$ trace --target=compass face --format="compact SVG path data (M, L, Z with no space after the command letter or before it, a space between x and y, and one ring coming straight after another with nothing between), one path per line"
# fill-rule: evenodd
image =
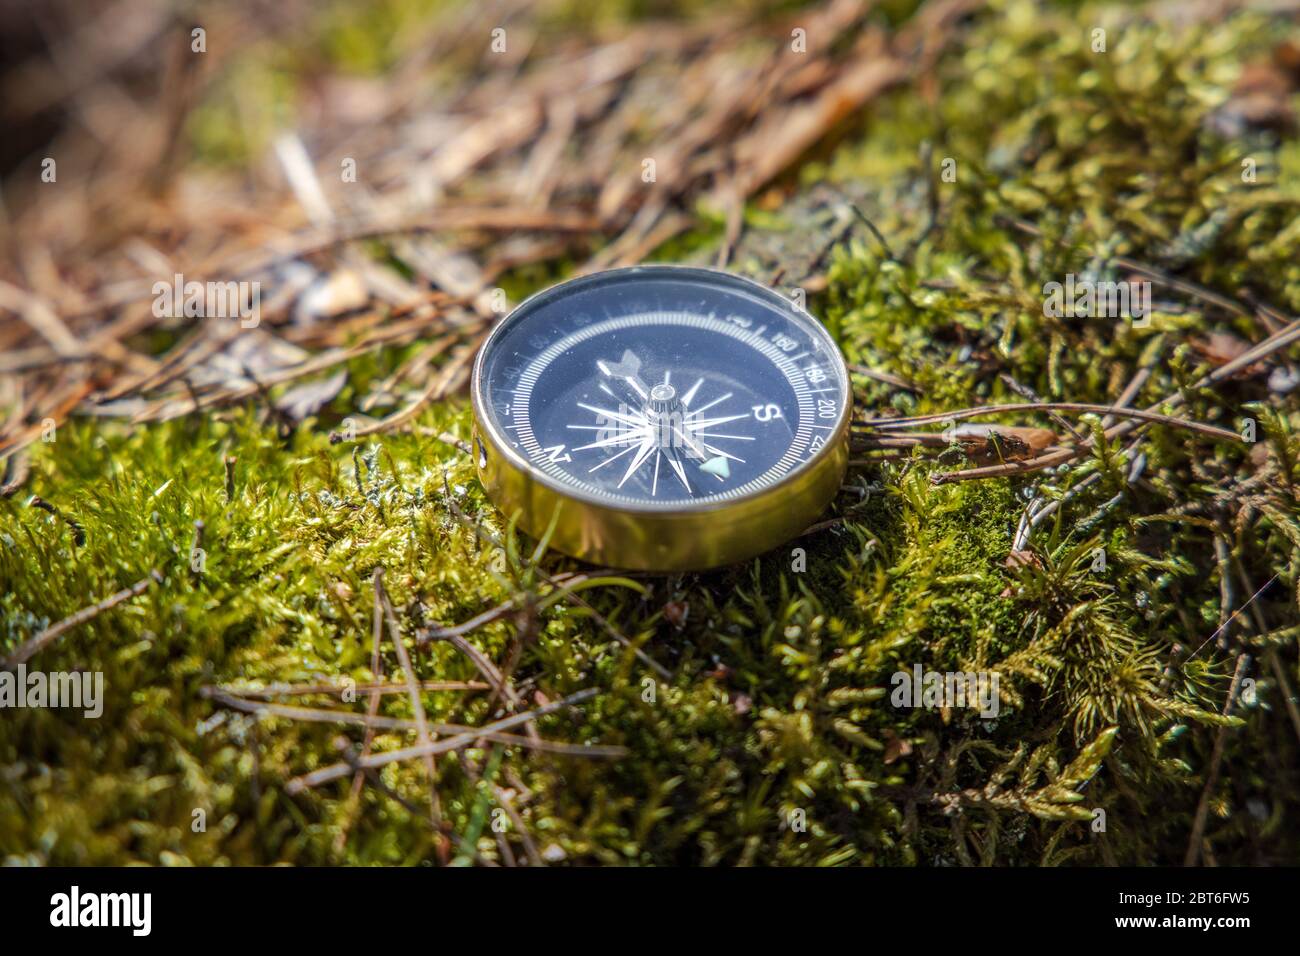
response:
M849 402L846 369L837 348L821 324L770 289L725 273L681 267L644 267L607 272L562 284L525 302L494 331L479 356L474 379L475 400L497 446L510 451L537 479L571 496L626 509L686 509L715 507L772 488L818 458L843 425Z

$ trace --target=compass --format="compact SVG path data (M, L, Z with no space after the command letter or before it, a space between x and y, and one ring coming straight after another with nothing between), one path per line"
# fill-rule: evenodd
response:
M498 507L536 538L548 535L551 547L589 562L626 568L662 571L712 568L750 558L799 534L822 512L838 490L847 465L850 392L844 360L825 327L790 300L754 282L728 273L680 266L644 266L598 273L559 284L526 300L495 327L476 358L472 383L476 459L482 484Z

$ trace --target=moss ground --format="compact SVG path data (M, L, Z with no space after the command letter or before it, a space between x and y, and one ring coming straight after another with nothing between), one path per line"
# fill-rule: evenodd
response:
M1134 453L1104 442L1093 457L1049 474L934 486L929 475L953 465L918 459L856 467L834 509L845 521L745 565L710 574L611 581L558 601L534 566L533 548L487 504L466 454L429 434L470 434L463 398L425 409L415 430L332 446L327 437L366 387L411 353L400 348L354 362L340 397L285 438L258 403L138 429L79 420L36 447L25 495L0 502L0 651L158 568L163 582L46 647L32 666L103 671L107 702L97 721L59 710L11 710L0 721L0 858L46 864L423 863L436 857L422 766L391 763L357 796L347 780L289 796L286 781L338 759L334 739L359 729L231 712L201 694L205 686L368 681L376 566L405 630L464 621L510 599L518 609L467 636L498 663L518 649L520 692L552 699L594 686L593 700L538 721L545 738L626 747L618 759L586 759L495 744L439 758L438 790L457 859L500 860L501 846L486 823L506 793L520 817L500 836L513 852L582 864L934 864L1181 863L1221 732L1227 747L1207 801L1206 845L1218 863L1300 863L1300 749L1283 697L1297 676L1297 405L1254 375L1210 389L1190 387L1208 369L1193 340L1213 329L1259 340L1255 319L1158 286L1151 324L1044 316L1042 285L1070 273L1122 279L1121 255L1243 301L1242 289L1288 315L1300 314L1300 259L1295 254L1300 144L1267 130L1228 140L1217 135L1244 62L1270 55L1278 25L1260 16L1174 30L1125 12L1002 3L981 17L935 72L933 90L898 90L797 174L790 205L755 209L735 266L755 273L770 267L751 239L806 248L800 199L830 188L853 198L889 244L856 226L830 252L827 285L810 300L853 362L912 381L920 394L855 375L858 409L920 414L1019 398L1009 380L1049 400L1111 403L1142 365L1152 368L1136 407L1182 391L1187 417L1233 428L1256 419L1260 442L1241 446L1156 428L1146 434L1144 481L1127 483ZM998 719L890 706L889 675L918 663L932 670L997 669L1004 698ZM1255 588L1278 575L1240 622L1177 668L1167 665L1215 631L1222 617L1216 532ZM1006 562L1027 496L1059 496L1092 474L1101 475L1034 535L1035 560L1013 569ZM486 694L431 690L423 697L431 721L483 724L497 707ZM464 654L443 642L411 652L421 680L477 680ZM1237 657L1245 649L1255 689L1228 721L1220 717ZM713 252L719 229L707 223L660 259ZM1265 471L1246 516L1222 497ZM412 718L409 699L386 696L381 715ZM376 752L410 745L409 734L378 734ZM536 564L550 576L576 565L549 553ZM196 520L202 522L203 568L190 567ZM1091 51L1091 29L1108 28L1108 53ZM64 518L26 505L28 492L55 504ZM1242 182L1244 157L1256 160L1258 182ZM385 646L384 674L400 674L399 659ZM511 276L512 296L543 280Z

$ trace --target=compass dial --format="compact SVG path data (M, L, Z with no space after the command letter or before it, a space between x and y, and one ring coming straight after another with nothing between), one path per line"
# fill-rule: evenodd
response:
M567 498L629 513L715 512L782 487L843 444L849 410L848 377L839 351L821 324L772 290L726 273L680 267L642 267L603 273L562 284L525 302L492 332L476 363L473 392L480 433L480 468L497 454L535 483Z

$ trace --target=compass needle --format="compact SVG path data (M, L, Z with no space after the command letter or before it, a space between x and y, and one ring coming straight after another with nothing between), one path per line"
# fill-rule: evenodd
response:
M636 446L630 446L626 449L608 458L603 460L589 470L588 473L589 474L607 465L629 453L635 450Z
M693 493L685 472L685 470L677 458L675 454L667 456L671 467L688 493Z
M674 435L679 438L689 451L692 457L700 458L705 456L705 447L694 439L689 433L689 429L685 431L674 426L672 430Z
M694 398L698 390L704 382L704 378L700 377L690 389L682 396L681 400L682 406L689 406Z
M741 464L745 464L744 460L706 443L702 443L702 447L709 453L713 455L729 461L733 461Z
M474 416L474 459L488 497L533 537L546 537L549 547L592 563L653 571L695 570L745 560L796 536L814 522L839 489L847 464L851 397L844 359L821 323L771 289L725 272L675 266L642 266L582 276L536 294L494 325L475 359L471 388Z
M690 413L693 415L697 415L714 406L733 397L733 393L729 392L699 408Z
M650 453L656 451L656 446L652 439L648 439L642 443L632 462L619 482L617 487L622 488L623 486L649 457Z
M635 432L629 432L625 434L616 435L574 448L573 451L579 451L616 446L626 444L634 444L646 440L643 434Z
M749 414L738 415L721 417L703 420L688 420L687 424L694 430L713 427L719 425L751 417Z
M606 409L603 409L583 403L579 402L579 407L583 408L599 415L635 426L640 426L646 424L647 420L643 417L639 418Z

